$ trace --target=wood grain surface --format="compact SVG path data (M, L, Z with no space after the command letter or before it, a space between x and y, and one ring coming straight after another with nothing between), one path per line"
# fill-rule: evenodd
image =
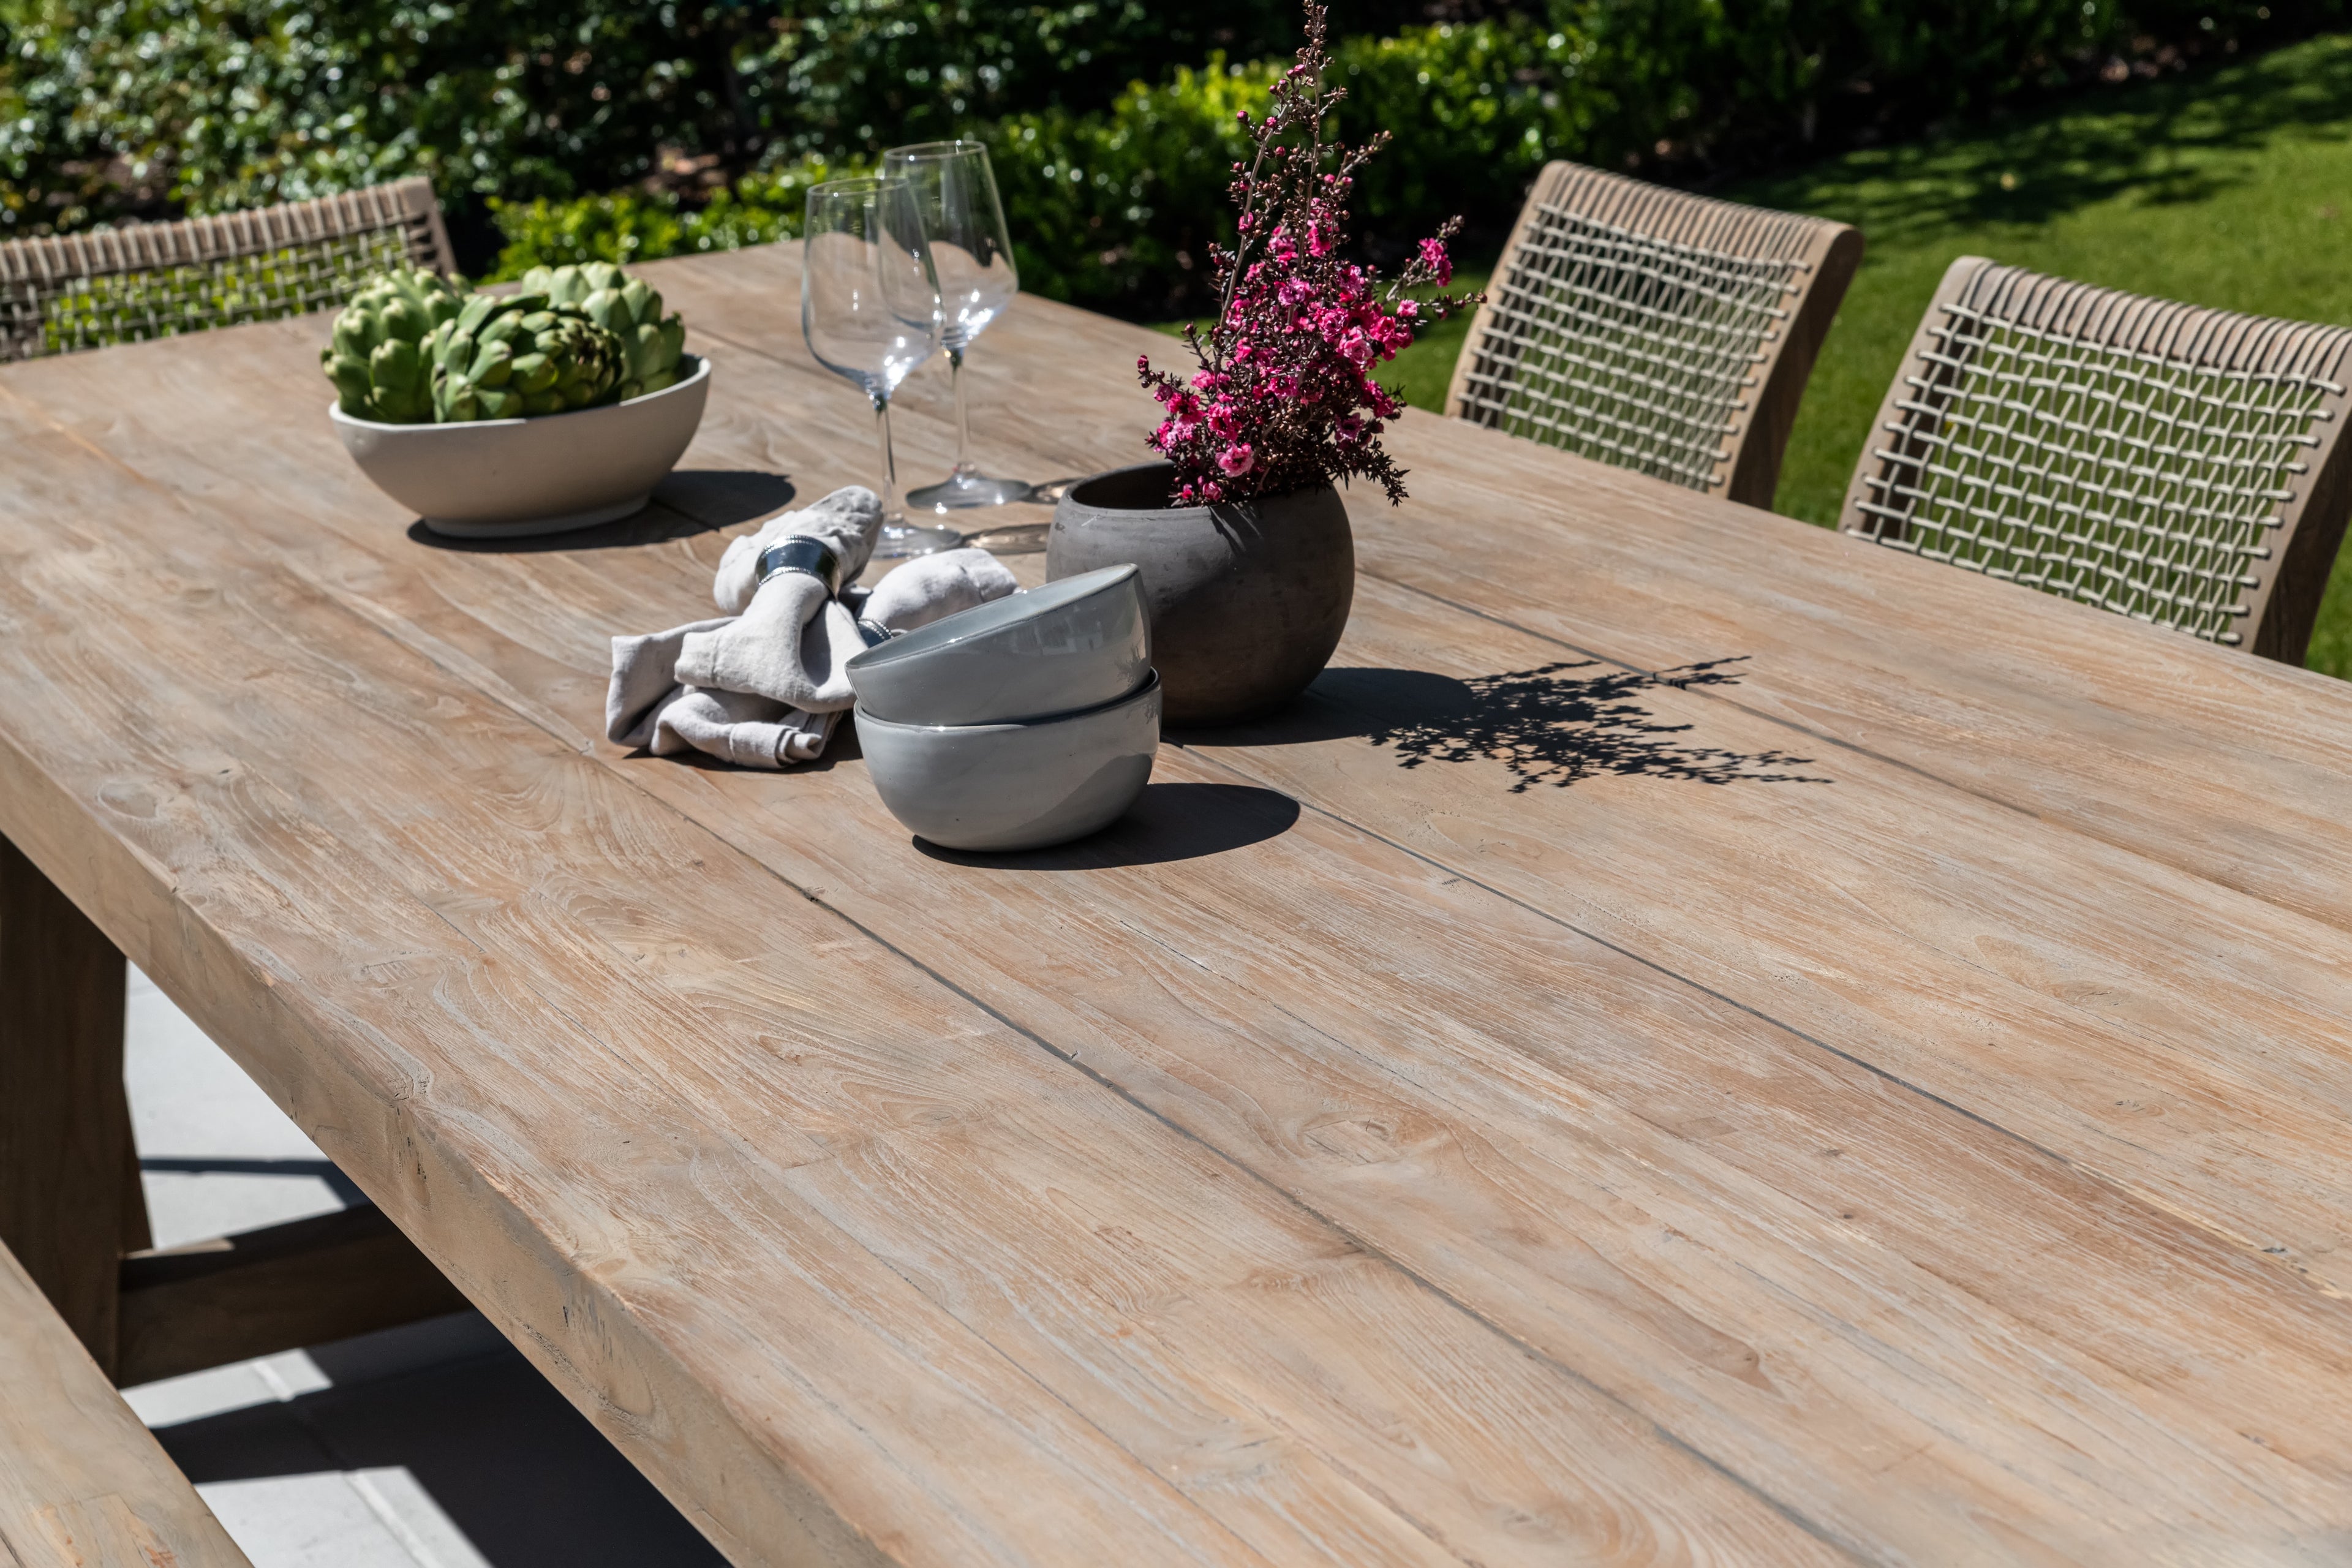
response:
M716 363L710 415L651 511L583 537L508 551L437 545L357 475L325 426L312 319L13 367L0 374L0 434L16 494L0 517L0 827L247 1068L415 1241L740 1563L2332 1563L2352 1550L2352 1256L2345 1253L2352 702L2334 683L1465 426L1416 416L1396 431L1415 498L1395 511L1352 496L1363 575L1339 659L1295 710L1243 731L1172 736L1138 812L1093 843L1025 858L957 857L913 844L879 807L854 748L782 777L628 756L597 739L609 637L699 617L724 539L782 504L868 477L866 414L800 346L795 256L782 247L649 268ZM1134 460L1149 409L1130 367L1168 340L1024 298L968 362L990 468L1045 479ZM951 438L943 374L901 395L901 472L944 468Z
M0 1248L0 1568L249 1568L247 1560L46 1299L40 1288L4 1247Z

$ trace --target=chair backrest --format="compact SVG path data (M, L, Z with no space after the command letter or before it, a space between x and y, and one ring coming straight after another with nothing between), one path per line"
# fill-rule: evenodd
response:
M342 195L249 211L0 244L0 363L309 311L342 303L369 274L395 262L411 261L447 274L453 270L446 233L429 180L413 177Z
M1846 225L1700 197L1559 161L1538 175L1498 264L1454 374L1448 414L1756 506L1769 507L1794 414L1822 339L1863 254L1861 234Z
M2352 330L2242 315L2100 289L1965 257L1950 267L1890 388L1853 480L1841 524L1849 533L2289 662L2301 663L2352 500L2342 443Z

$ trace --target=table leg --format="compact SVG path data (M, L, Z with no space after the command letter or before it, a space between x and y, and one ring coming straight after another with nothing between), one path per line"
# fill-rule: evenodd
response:
M131 1134L122 1059L125 960L102 933L11 843L0 838L0 1237L110 1378L116 1369L119 1279L123 1254L145 1246L147 1225Z

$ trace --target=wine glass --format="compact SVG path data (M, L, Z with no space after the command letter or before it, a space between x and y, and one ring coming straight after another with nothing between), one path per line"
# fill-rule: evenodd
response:
M940 347L943 332L939 287L912 184L900 179L869 177L826 181L810 188L806 212L802 310L803 332L811 352L823 365L865 390L876 411L882 464L882 524L874 556L890 558L930 553L962 542L957 531L908 523L898 490L889 418L889 400L903 379Z
M913 491L907 500L918 510L944 510L992 506L1031 499L1032 488L1027 482L985 477L970 458L966 393L961 374L965 351L1017 294L1018 280L1002 205L985 145L974 141L944 141L898 147L884 153L884 176L903 178L913 187L941 290L944 342L950 367L956 416L957 453L954 469L945 481Z

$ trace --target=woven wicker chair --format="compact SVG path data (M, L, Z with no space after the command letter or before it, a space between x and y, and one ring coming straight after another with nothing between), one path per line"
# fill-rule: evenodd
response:
M1769 507L1794 414L1822 342L1863 254L1862 236L1848 226L1696 196L1558 161L1544 169L1522 210L1457 363L1446 406L1450 415L1756 506Z
M446 273L453 271L446 233L428 180L411 178L335 196L221 216L0 244L0 363L299 313L340 304L374 270L404 259Z
M2299 665L2352 505L2352 449L2341 446L2352 330L2240 315L2100 289L1965 257L1949 268L1885 399L1852 485L1841 524L1851 534Z

